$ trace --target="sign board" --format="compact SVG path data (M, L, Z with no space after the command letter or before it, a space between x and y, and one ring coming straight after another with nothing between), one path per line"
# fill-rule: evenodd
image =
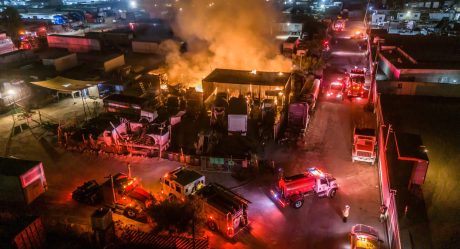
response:
M210 157L210 162L211 164L222 165L224 164L224 158L216 158Z

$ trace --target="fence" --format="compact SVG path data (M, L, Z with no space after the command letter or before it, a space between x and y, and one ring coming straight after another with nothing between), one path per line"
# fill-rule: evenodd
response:
M169 152L166 152L163 158L173 161L181 162L190 166L196 167L203 171L213 171L217 172L230 173L235 168L247 168L257 166L259 165L259 161L255 157L246 159L237 158L211 157L207 156L187 155L179 153Z

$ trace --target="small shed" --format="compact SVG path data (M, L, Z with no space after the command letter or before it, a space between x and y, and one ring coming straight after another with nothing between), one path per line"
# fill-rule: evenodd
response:
M7 203L20 203L28 205L43 193L44 193L47 187L47 184L43 168L42 162L38 161L18 159L14 158L0 157L0 202Z

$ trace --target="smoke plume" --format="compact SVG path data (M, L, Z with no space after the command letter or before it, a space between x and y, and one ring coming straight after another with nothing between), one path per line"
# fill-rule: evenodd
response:
M224 68L248 70L273 71L289 71L291 67L291 62L279 54L278 46L274 41L271 29L276 19L276 11L272 8L271 3L264 0L214 0L215 2L208 0L190 0L179 8L173 31L181 38L187 42L188 52L184 54L179 53L179 46L170 40L159 45L166 54L166 65L170 84L180 83L191 86L198 85L214 68Z

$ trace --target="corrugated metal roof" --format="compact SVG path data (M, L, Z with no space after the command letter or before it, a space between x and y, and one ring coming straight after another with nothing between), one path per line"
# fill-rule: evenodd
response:
M97 84L103 82L101 81L89 81L75 80L59 76L52 79L41 81L31 82L32 84L46 88L59 91L62 92L69 92L78 91L97 85Z
M222 83L254 85L280 86L285 86L291 74L288 72L275 72L253 71L242 70L222 69L216 69L204 79L203 78L203 82L215 82Z

